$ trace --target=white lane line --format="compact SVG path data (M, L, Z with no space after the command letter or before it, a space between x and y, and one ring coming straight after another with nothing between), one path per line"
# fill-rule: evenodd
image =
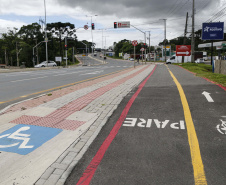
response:
M13 81L9 81L12 82L14 82L12 83L17 82L24 81L36 79L45 78L49 76L44 76L42 77L33 78L20 80Z

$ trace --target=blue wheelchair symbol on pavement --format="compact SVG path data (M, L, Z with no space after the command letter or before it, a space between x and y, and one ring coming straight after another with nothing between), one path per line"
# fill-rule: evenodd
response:
M0 151L11 152L23 155L25 155L33 151L42 145L46 142L54 137L59 134L62 130L63 129L60 129L44 127L29 125L25 125L21 124L23 125L17 125L6 131L0 134Z

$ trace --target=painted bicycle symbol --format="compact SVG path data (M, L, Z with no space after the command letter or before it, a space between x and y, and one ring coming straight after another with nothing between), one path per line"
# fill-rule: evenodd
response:
M13 133L11 135L11 133L0 136L0 139L5 137L12 140L19 140L24 141L21 143L22 142L17 142L15 141L15 143L7 145L0 145L0 148L5 148L12 147L16 146L20 144L19 148L21 149L28 148L32 148L35 146L31 145L27 145L28 141L29 143L30 137L29 139L30 135L28 134L23 134L19 132L30 130L29 129L31 128L27 126L24 127L22 127Z
M224 121L220 119L220 120L222 123L216 126L217 130L222 134L226 135L226 121Z

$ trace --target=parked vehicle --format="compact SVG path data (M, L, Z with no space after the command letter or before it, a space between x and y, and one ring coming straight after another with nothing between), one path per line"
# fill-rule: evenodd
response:
M195 63L204 63L204 59L202 58L197 58L199 59L195 60Z
M167 59L166 64L177 63L182 63L182 56L178 56L174 55L171 57L169 58L171 59ZM191 62L191 56L184 56L184 62L186 63L187 62Z
M41 63L34 66L36 68L43 67L47 67L47 62L45 61L41 62ZM54 67L58 65L53 61L48 61L48 68L49 67Z

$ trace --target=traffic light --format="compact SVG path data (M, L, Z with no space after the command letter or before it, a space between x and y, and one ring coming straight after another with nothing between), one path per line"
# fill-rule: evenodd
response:
M146 48L146 43L142 44L144 45L144 48Z
M114 22L114 28L117 28L117 22Z
M96 29L95 28L95 26L93 22L92 24L91 27L92 25L92 30Z
M65 50L68 50L68 48L66 44L65 46Z

